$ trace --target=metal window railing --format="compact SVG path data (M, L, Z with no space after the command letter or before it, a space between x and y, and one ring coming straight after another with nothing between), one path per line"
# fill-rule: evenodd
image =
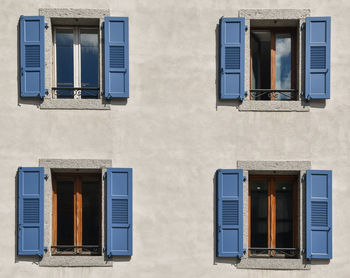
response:
M99 98L100 87L52 87L52 90L53 98L60 98L60 97L64 98L70 95L66 94L64 94L70 91L72 92L71 95L73 98L81 98L82 96L82 92L84 92L84 97L92 97Z
M97 255L101 254L102 249L100 245L54 245L50 247L53 254L58 255L72 254L76 255L78 254L83 255L87 254L92 255Z
M300 249L298 248L258 248L250 247L252 248L248 248L250 257L279 257L294 258L299 256L300 254Z
M283 100L297 100L298 98L298 90L294 89L251 89L250 92L251 99L256 100L278 100L276 101Z

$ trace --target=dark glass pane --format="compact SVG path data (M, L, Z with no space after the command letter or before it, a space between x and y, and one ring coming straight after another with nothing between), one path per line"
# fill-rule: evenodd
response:
M57 245L74 245L74 183L71 181L57 181Z
M276 248L293 248L293 180L280 179L276 179Z
M81 61L81 87L95 88L99 87L98 80L98 30L88 29L81 29L80 32ZM82 98L98 98L98 90L82 90Z
M99 241L100 235L100 214L101 210L100 195L100 187L98 182L90 182L84 181L82 184L83 210L82 208L83 216L83 223L82 227L83 231L83 245L99 245L100 239Z
M252 89L271 89L271 80L270 76L271 68L271 33L268 31L252 31L251 34L252 50ZM252 93L252 98L256 100L269 100L270 98L268 94Z
M251 247L268 248L268 185L266 180L252 180L250 183L251 205Z
M74 38L72 29L56 29L56 60L57 82L57 87L74 87L74 65L73 50ZM74 95L72 90L57 90L57 98L73 98Z
M291 34L276 34L276 89L291 89ZM277 95L277 99L281 100L290 99L292 94L289 92L285 92L285 93Z

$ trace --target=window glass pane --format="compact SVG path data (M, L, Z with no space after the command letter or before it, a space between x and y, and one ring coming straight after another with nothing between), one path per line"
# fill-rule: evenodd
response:
M253 31L251 32L252 70L252 89L271 89L271 80L270 76L271 68L271 33L268 31ZM256 93L252 93L252 99L259 100L270 100L269 94L263 94L260 92Z
M95 88L99 87L98 80L98 29L80 29L80 38L81 60L81 87ZM82 98L98 98L98 90L82 90Z
M291 89L291 34L276 34L276 89ZM284 99L290 99L290 93L284 93L282 94L277 94L277 99L283 100Z
M293 248L293 185L294 181L289 179L276 179L276 248Z
M82 225L83 233L83 245L99 245L100 239L99 241L100 235L100 215L101 209L100 198L100 189L99 182L83 181L82 186L82 195L83 209L82 207L83 221Z
M74 87L74 68L73 51L74 37L72 29L56 29L56 57L57 87ZM73 98L73 90L57 90L57 98Z
M260 247L258 248L268 247L268 184L266 180L252 180L250 184L251 204L251 247Z
M57 245L74 245L74 185L73 181L57 181Z

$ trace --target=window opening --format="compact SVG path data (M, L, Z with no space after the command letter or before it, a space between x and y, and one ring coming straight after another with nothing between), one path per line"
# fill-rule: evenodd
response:
M75 254L84 255L101 255L101 182L100 175L92 174L55 174L53 181L53 240L52 253L56 255L71 255Z
M67 99L78 98L86 99L99 97L99 48L98 29L96 28L82 27L55 27L54 30L55 71L56 81L56 87L53 88L54 97Z
M297 176L262 176L250 175L249 190L249 256L262 257L296 257L299 253L297 238L297 203Z
M297 92L295 82L296 70L295 63L296 65L295 45L296 37L294 29L274 28L270 29L266 28L262 29L257 28L253 28L250 35L251 41L251 82L250 99L255 100L292 100L297 99Z

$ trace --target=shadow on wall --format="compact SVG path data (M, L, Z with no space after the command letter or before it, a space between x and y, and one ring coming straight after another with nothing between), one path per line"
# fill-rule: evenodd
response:
M235 265L241 261L237 258L220 258L216 256L217 252L217 245L216 247L217 239L217 212L217 197L216 199L217 193L217 184L216 173L214 173L213 180L213 229L213 265L222 264L228 264Z
M230 106L235 107L238 111L238 107L241 103L241 100L221 100L220 97L220 78L221 74L220 65L220 24L217 24L215 30L215 36L216 48L215 52L216 62L216 108L217 111L219 106Z

